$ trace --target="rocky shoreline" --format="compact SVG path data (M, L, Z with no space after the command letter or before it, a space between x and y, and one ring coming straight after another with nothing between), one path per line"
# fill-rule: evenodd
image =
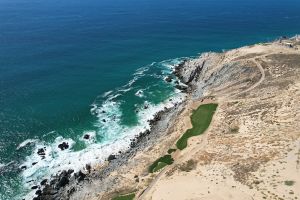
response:
M39 185L33 186L31 189L35 190L36 195L32 200L40 200L69 199L71 195L83 185L94 181L95 180L102 180L109 176L111 172L115 171L118 167L123 166L138 152L142 151L156 142L159 137L163 137L163 133L165 133L168 126L176 114L177 114L183 110L185 103L185 99L180 103L175 103L174 107L165 109L156 113L152 120L149 121L151 129L142 132L133 139L131 141L130 148L125 152L120 152L116 155L112 154L108 156L106 163L100 170L95 170L93 165L86 164L86 168L74 173L73 169L64 170L59 174L52 175L50 180L46 179L42 180ZM187 60L185 60L176 66L175 67L173 73L181 82L186 83L184 82L181 70ZM178 89L187 94L191 93L190 86L186 86L177 82L175 86ZM68 148L68 143L63 143L58 147L62 149ZM44 156L43 149L38 151L39 156Z

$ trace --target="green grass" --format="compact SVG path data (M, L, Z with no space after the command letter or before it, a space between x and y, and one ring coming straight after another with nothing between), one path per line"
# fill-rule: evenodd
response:
M133 192L132 194L128 194L116 197L112 198L112 200L133 200L135 196L135 195Z
M162 157L161 157L154 162L149 168L149 172L152 173L157 171L161 169L167 165L171 165L174 161L174 159L170 156L172 155L166 155Z
M154 167L153 172L159 171L159 170L163 168L167 165L169 164L163 162L159 162L155 168Z
M214 113L218 105L216 104L203 104L205 105L200 105L197 109L193 111L191 118L191 121L193 128L187 130L177 142L176 145L178 149L182 150L187 147L187 142L190 137L196 136L201 134L208 128L210 124Z
M167 153L170 154L176 151L178 149L172 149L172 148L168 150Z

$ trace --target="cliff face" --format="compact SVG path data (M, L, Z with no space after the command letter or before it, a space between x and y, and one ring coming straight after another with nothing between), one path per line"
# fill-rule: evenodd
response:
M193 138L189 143L189 147L178 155L178 162L165 171L148 192L142 199L295 199L300 198L300 53L299 38L293 38L265 44L260 44L233 50L221 54L211 53L204 54L198 59L188 61L178 69L184 82L194 89L191 95L191 101L196 102L201 95L212 96L219 106L209 130L202 136Z

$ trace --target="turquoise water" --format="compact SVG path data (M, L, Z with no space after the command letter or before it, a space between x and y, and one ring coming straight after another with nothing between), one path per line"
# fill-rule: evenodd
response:
M0 181L2 185L0 189L0 199L18 199L18 195L26 194L35 180L67 167L81 166L86 162L100 162L111 152L126 149L130 138L147 127L147 120L167 102L169 107L176 100L180 101L180 95L171 84L164 82L164 77L171 72L171 67L182 60L177 58L193 56L205 51L219 51L259 42L269 41L284 35L290 36L300 33L300 0L188 0L114 0L88 1L70 0L61 1L55 0L0 0L0 7ZM37 148L47 146L46 157L43 161L36 153ZM63 141L69 141L70 149L61 152L56 146ZM87 133L93 137L87 141L81 138ZM19 166L28 166L27 170L20 171ZM39 163L31 166L32 161ZM32 142L27 145L26 140ZM149 108L143 109L146 104Z

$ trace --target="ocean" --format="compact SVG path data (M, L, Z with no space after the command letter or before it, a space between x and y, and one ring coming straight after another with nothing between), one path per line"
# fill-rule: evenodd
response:
M194 57L205 51L221 51L255 43L271 41L282 36L291 36L300 33L300 0L294 0L129 0L50 0L0 0L0 184L0 200L30 198L32 186L60 170L72 168L78 170L88 163L101 163L111 154L128 149L132 138L149 127L149 121L155 113L184 99L185 95L175 88L176 78L172 76L172 82L166 82L165 78L172 75L172 69L186 58ZM64 141L70 146L63 151L57 147ZM44 147L45 155L38 155L37 150Z

